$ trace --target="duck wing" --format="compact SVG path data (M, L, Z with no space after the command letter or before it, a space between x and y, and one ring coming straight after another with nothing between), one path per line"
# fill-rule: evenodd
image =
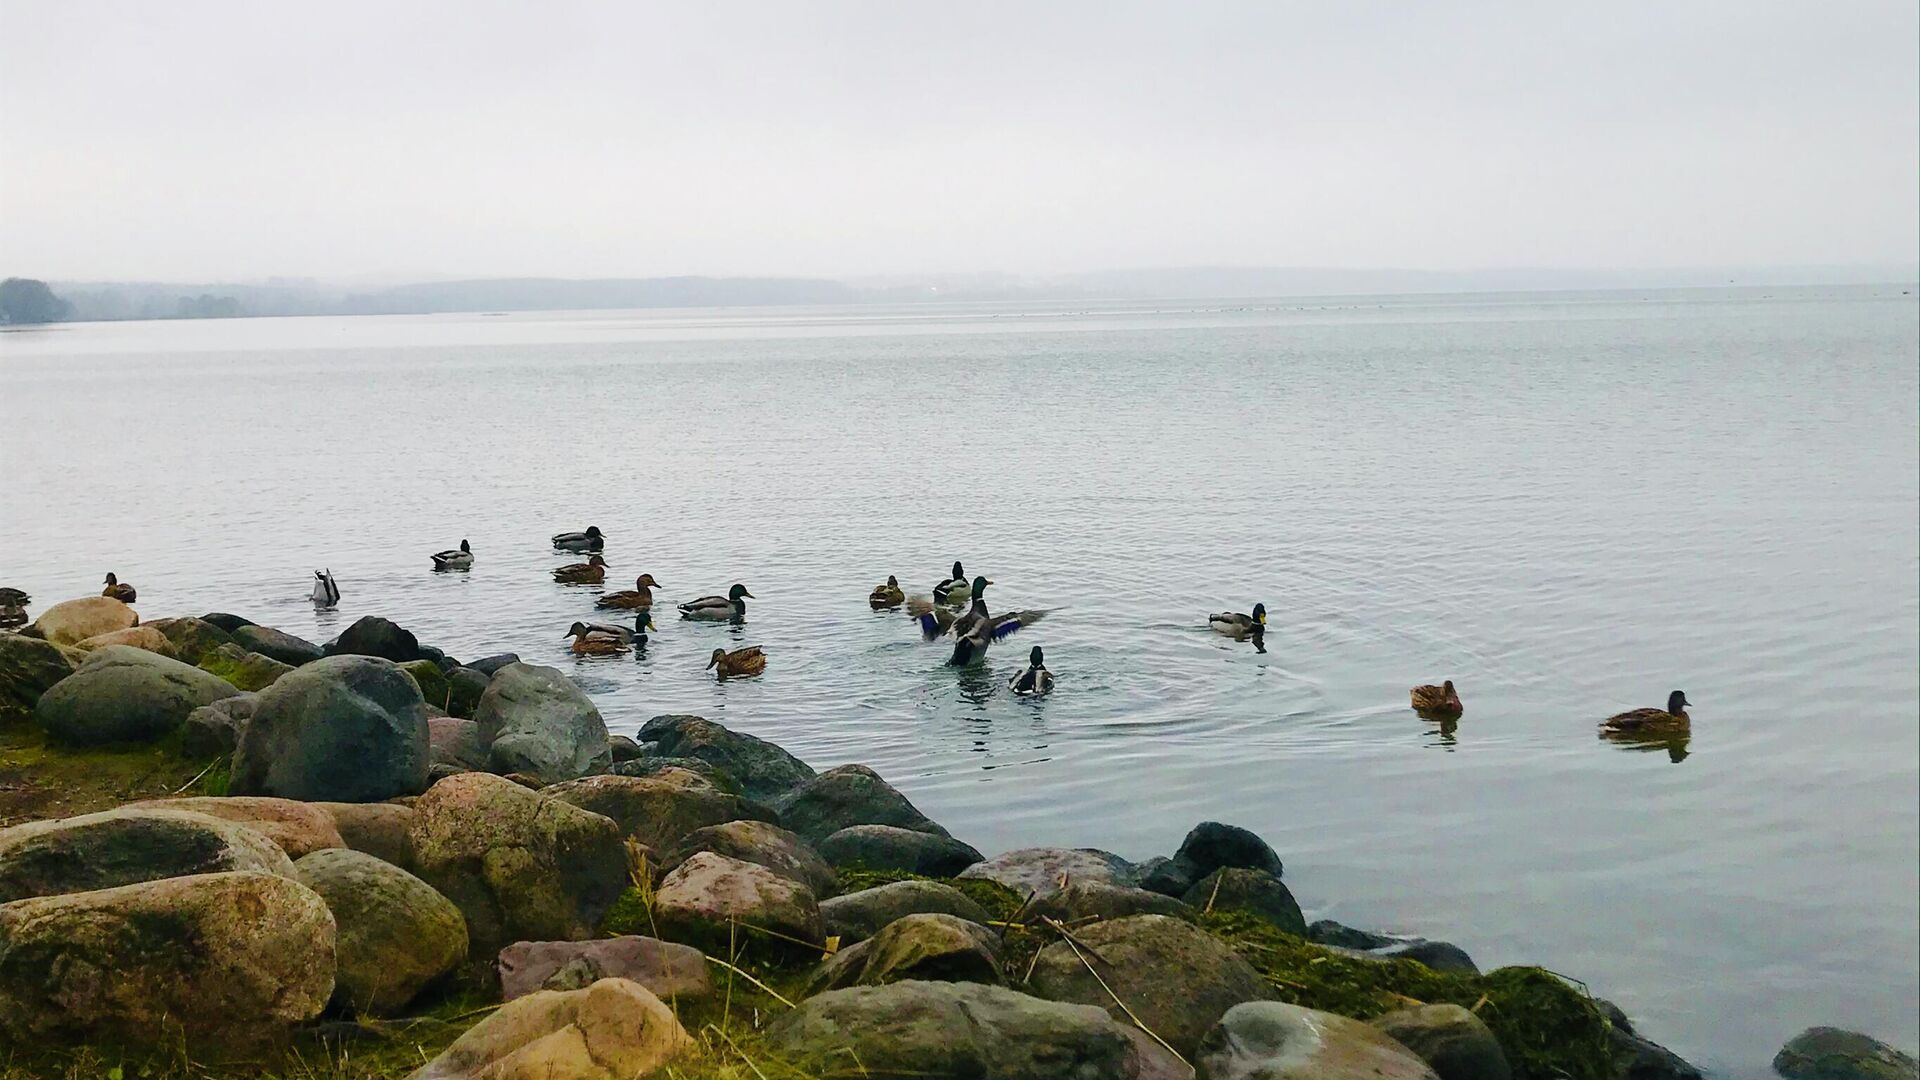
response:
M1048 613L1044 610L1024 610L991 618L991 635L994 640L1001 640L1022 628L1040 620Z
M1641 708L1615 715L1601 722L1600 727L1617 731L1630 731L1644 729L1649 727L1676 723L1680 718L1664 710L1656 708Z

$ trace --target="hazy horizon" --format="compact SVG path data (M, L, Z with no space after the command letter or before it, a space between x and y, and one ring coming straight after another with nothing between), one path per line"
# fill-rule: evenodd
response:
M1515 4L1446 11L1363 6L995 4L932 12L869 4L677 8L558 4L532 11L349 2L290 19L285 11L217 0L170 5L0 2L0 273L71 281L242 282L281 278L397 283L499 278L801 277L831 280L1102 273L1132 268L1313 268L1439 272L1912 267L1920 236L1920 13L1908 2L1760 9L1726 0L1574 11Z

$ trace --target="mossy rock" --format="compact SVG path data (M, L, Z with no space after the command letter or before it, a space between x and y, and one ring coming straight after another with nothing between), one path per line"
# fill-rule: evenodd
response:
M230 642L216 646L197 663L200 669L215 674L241 691L256 692L270 686L282 676L294 670L292 666L262 654L250 652L236 644Z
M437 708L450 712L451 690L446 674L431 660L422 659L400 664L400 670L410 676L419 688L426 703Z

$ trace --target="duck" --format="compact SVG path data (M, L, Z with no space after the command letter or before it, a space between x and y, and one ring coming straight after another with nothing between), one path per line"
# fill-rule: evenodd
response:
M316 581L311 592L311 598L314 605L323 608L332 608L338 605L340 597L340 591L329 568L314 571Z
M1029 653L1029 665L1009 682L1009 689L1018 696L1035 696L1047 694L1052 690L1054 683L1054 675L1045 667L1042 647L1035 645Z
M744 599L755 599L744 585L735 583L726 596L706 596L680 604L677 608L683 619L689 619L706 621L743 620L745 612Z
M24 607L31 602L31 596L23 590L10 587L0 587L0 607Z
M575 655L615 655L630 650L629 640L619 635L625 628L613 628L593 627L581 622L574 622L565 636L574 638L571 650ZM614 629L613 633L602 632L603 629Z
M108 572L105 577L103 589L101 595L113 598L129 605L135 602L137 594L132 585L118 581L114 572Z
M1670 693L1665 709L1641 708L1618 714L1600 722L1599 727L1603 734L1640 735L1680 734L1690 730L1690 718L1685 710L1691 705L1683 691L1675 690Z
M953 563L951 576L940 581L933 589L933 596L936 602L954 605L966 604L970 595L970 585L960 561Z
M916 594L906 600L907 613L920 625L924 641L933 641L946 634L957 617L957 613L950 608L939 606L928 596Z
M601 609L650 609L653 602L652 589L660 587L650 573L643 573L636 580L634 589L618 591L604 595L596 600L595 607Z
M552 539L553 547L560 550L588 552L598 552L604 549L604 537L598 527L590 525L586 530L579 532L568 532L555 535Z
M636 614L632 627L612 623L592 622L582 623L589 633L615 637L639 647L644 647L648 640L648 630L657 629L652 622L650 609L641 609Z
M450 549L432 554L430 558L435 570L458 569L469 569L473 564L473 556L468 540L462 539L457 549Z
M0 628L11 628L23 625L28 621L26 607L32 598L22 590L9 587L0 587Z
M1254 635L1257 629L1263 630L1267 620L1267 613L1264 603L1257 603L1253 608L1251 614L1228 612L1217 613L1209 616L1209 625L1211 629L1240 641Z
M556 582L567 583L588 583L597 584L602 582L608 565L600 554L593 554L586 563L569 564L552 570L552 576Z
M871 592L869 598L870 607L876 611L900 606L906 600L905 595L898 583L896 576L890 575L884 584L876 587Z
M1457 717L1463 712L1463 707L1452 682L1449 678L1441 685L1422 685L1413 687L1410 692L1411 707L1422 715L1436 718Z
M731 651L716 647L706 668L715 670L718 679L723 680L733 677L758 675L764 671L767 659L760 647L747 647Z
M981 660L991 644L1042 618L1045 611L1022 611L996 617L990 613L984 600L984 589L993 583L988 579L976 576L971 588L972 602L969 610L954 620L951 630L956 639L953 653L949 660L950 666L964 666Z

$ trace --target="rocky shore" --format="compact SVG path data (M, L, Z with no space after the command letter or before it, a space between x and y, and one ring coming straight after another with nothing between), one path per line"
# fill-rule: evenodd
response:
M1138 863L1095 849L1038 848L983 855L862 764L818 770L771 743L694 716L654 716L633 739L610 734L597 707L563 672L502 655L462 663L385 618L364 617L322 646L228 613L145 621L119 600L95 596L52 606L22 633L0 633L0 1065L0 1076L305 1076L600 1080L658 1077L1296 1078L1442 1080L1665 1080L1699 1073L1640 1034L1623 1011L1560 976L1532 966L1482 971L1454 944L1305 920L1278 855L1252 831L1213 821L1191 826L1170 854ZM1774 1065L1789 1080L1912 1079L1914 1060L1862 1035L1816 1027L1786 1045Z

